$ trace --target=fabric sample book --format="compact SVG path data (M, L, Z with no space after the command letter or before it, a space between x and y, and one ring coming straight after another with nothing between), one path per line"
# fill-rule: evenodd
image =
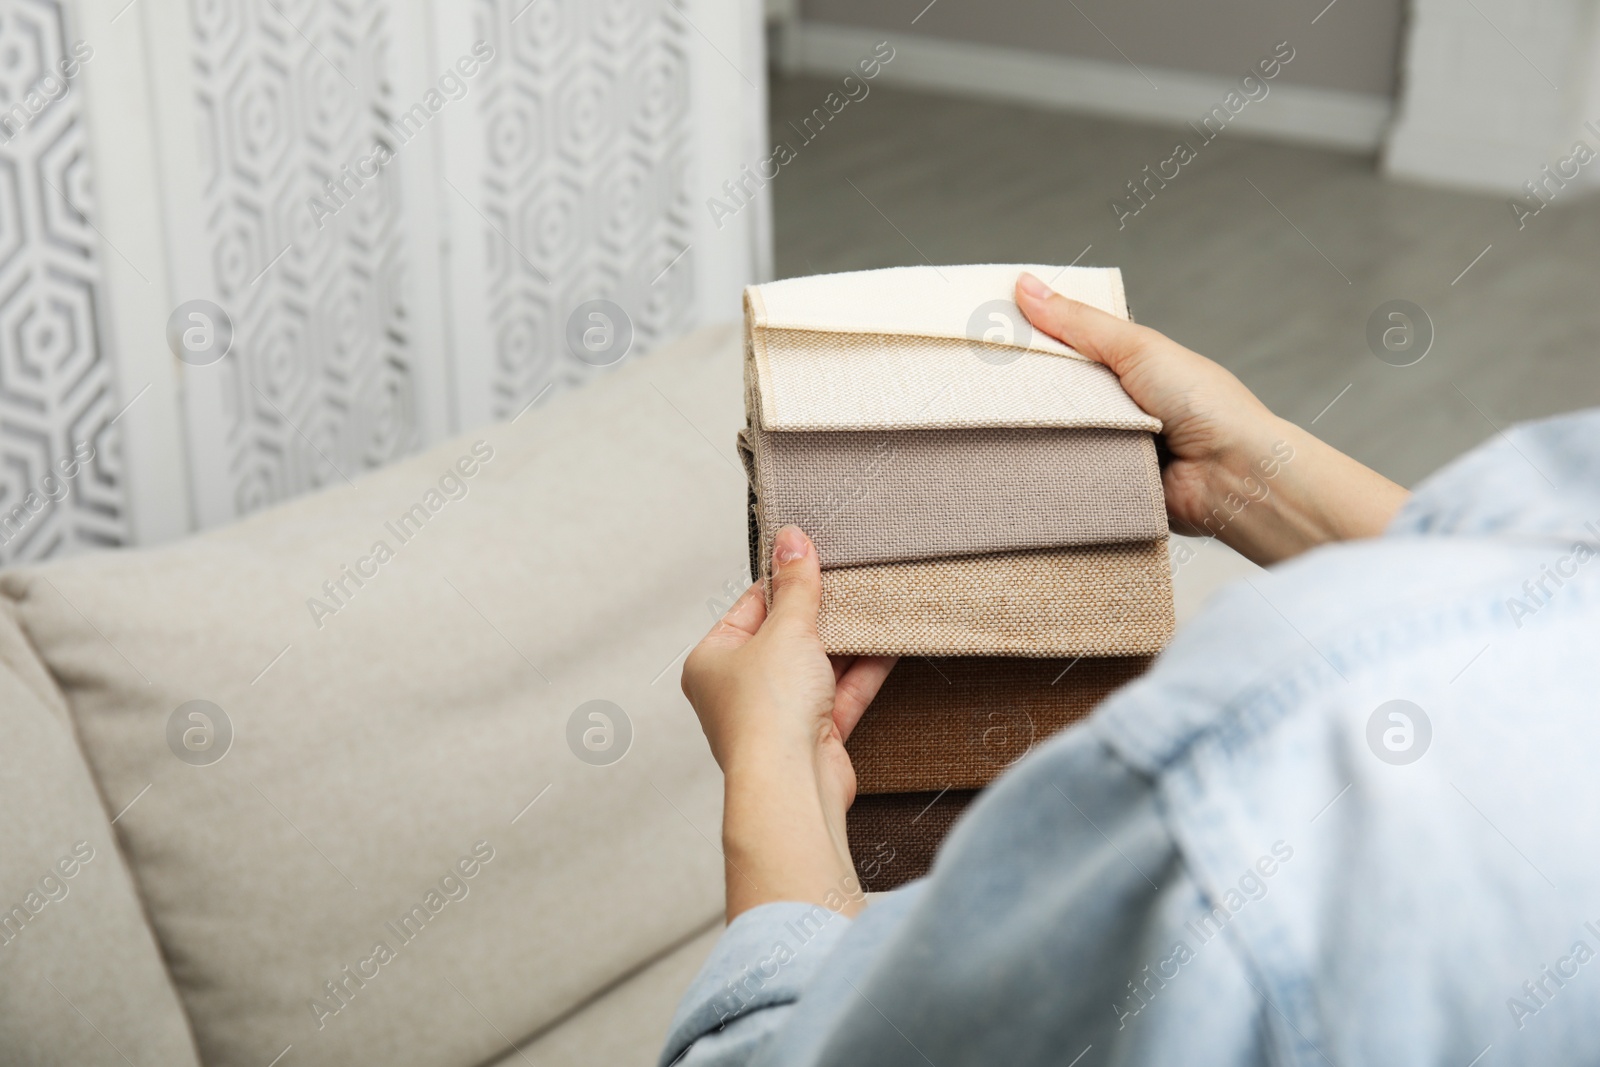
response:
M1031 326L1011 299L1017 276L1026 269L1065 294L1123 319L1129 317L1119 270L1006 264L901 268L785 280L747 288L744 373L747 425L737 441L749 484L751 573L767 584L775 534L785 524L799 525L814 540L823 570L819 634L829 654L902 657L846 745L857 774L858 796L846 819L852 856L868 889L889 889L926 872L940 841L973 796L1035 745L1084 717L1111 691L1143 672L1171 635L1174 623L1165 508L1155 442L1162 424L1135 405L1113 373Z

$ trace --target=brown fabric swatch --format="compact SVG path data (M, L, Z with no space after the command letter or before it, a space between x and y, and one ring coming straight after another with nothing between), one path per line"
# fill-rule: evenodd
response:
M848 843L859 880L867 891L880 892L892 889L927 874L940 844L977 792L951 789L942 793L903 793L858 796L846 815Z
M1167 522L1153 436L1139 431L1095 429L996 429L770 433L754 426L741 435L741 450L756 493L761 555L770 555L776 530L789 523L802 527L817 545L823 568L1061 546L1155 540L1166 537Z
M1147 670L1152 657L1053 659L974 657L932 659L911 656L899 662L845 744L855 770L858 795L982 788L1039 743L1088 715L1110 693Z
M1055 657L1149 655L1160 651L1176 626L1165 540L1121 545L1101 545L823 570L819 633L830 654Z

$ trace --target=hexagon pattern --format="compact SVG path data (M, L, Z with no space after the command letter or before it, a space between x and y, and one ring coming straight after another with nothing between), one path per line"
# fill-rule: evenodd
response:
M84 547L118 545L129 541L117 420L124 402L117 395L102 308L102 285L80 93L73 83L53 80L71 45L63 5L49 0L10 0L0 7L0 564L35 560ZM84 465L73 454L94 456Z
M416 367L404 289L405 210L393 168L384 168L358 188L341 169L396 139L385 125L397 105L389 59L395 14L388 0L208 0L195 6L192 52L205 153L203 211L214 283L236 327L234 355L224 363L227 459L237 515L384 464L422 444L415 414L413 392ZM340 207L320 228L307 204L313 196ZM339 205L326 191L328 181L344 182L347 202Z
M419 360L447 357L417 350L408 282L408 216L440 206L407 202L393 166L380 170L320 229L306 204L378 143L397 148L388 121L412 102L398 99L390 63L400 20L416 13L393 0L189 0L201 198L193 207L204 229L204 267L235 328L234 350L222 365L222 442L237 516L397 458L424 443L415 410ZM460 0L497 54L471 89L484 151L469 185L478 204L452 242L487 268L492 412L508 418L532 400L601 373L566 350L566 319L578 305L600 297L619 303L632 319L635 354L681 333L693 316L688 78L689 26L673 2L642 0ZM42 99L36 89L71 48L64 0L9 0L0 7L0 565L131 540L117 421L129 397L118 397L106 310L80 89ZM4 117L29 99L45 103L15 132ZM95 458L65 479L59 472L91 447Z
M491 281L493 411L498 418L511 417L553 383L556 389L580 383L598 372L566 350L566 317L580 304L599 297L616 301L634 321L634 354L681 333L691 312L692 240L687 174L690 105L688 97L688 26L674 4L643 0L476 0L475 20L497 51L477 100L485 138L481 238L469 246L484 251Z

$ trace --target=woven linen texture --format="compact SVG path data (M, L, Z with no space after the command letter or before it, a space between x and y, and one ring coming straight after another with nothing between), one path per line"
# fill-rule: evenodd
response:
M823 571L819 633L830 654L1055 657L1151 655L1161 650L1175 626L1168 556L1165 540L1119 545L1101 545L850 567Z
M975 657L932 659L908 656L898 663L845 744L855 771L858 795L982 788L1042 741L1087 716L1110 693L1147 670L1152 657L1049 659Z
M758 502L755 458L751 443L751 431L748 427L737 432L736 446L747 480L747 546L749 561L749 572L753 580L767 581L768 574L762 563L772 557L770 549L763 554Z
M893 889L928 873L938 847L977 792L952 789L943 793L905 793L858 796L846 815L848 841L857 875L866 891L879 892Z
M1008 341L1020 347L1067 354L1072 349L1042 332L1029 329L1012 300L1018 276L1025 270L1046 281L1056 291L1121 318L1129 318L1121 274L1117 268L1069 267L1033 264L968 264L964 265L902 267L799 277L748 287L747 302L755 325L771 329L801 329L961 338L994 328L998 323L988 313L1004 306L1002 321L1010 324Z
M799 525L815 542L824 568L1060 546L1157 540L1167 535L1165 508L1153 437L1145 432L1095 429L1008 429L773 433L753 427L740 437L748 469L753 462L762 555L770 555L776 530L787 524Z
M1104 366L1075 357L1004 347L966 339L805 331L772 331L750 327L747 321L747 406L756 425L775 431L1006 427L1089 427L1160 432L1161 422L1141 410L1124 391L1116 375Z

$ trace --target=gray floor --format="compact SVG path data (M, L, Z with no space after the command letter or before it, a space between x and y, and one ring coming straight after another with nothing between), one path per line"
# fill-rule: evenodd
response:
M1136 317L1230 367L1275 410L1407 486L1511 422L1600 404L1600 199L1558 201L1518 231L1506 200L1383 181L1368 157L1285 146L1224 133L1120 231L1108 203L1143 167L1171 156L1176 130L878 87L807 144L788 134L798 154L773 180L779 277L901 264L1018 261L1069 264L1092 245L1082 264L1121 266ZM1366 321L1380 303L1408 299L1427 310L1437 338L1421 363L1395 368L1376 359L1366 344ZM821 103L833 82L800 78L773 83L773 137Z

